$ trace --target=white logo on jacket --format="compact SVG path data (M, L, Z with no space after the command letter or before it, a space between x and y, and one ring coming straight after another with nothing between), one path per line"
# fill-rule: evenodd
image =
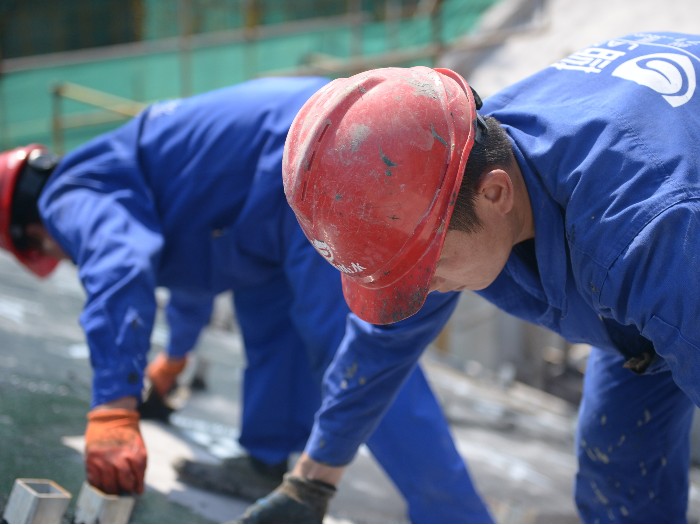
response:
M613 71L612 76L622 78L650 88L662 95L665 100L673 107L678 107L689 101L693 96L696 86L696 74L691 60L686 56L674 53L656 53L638 57L623 63Z

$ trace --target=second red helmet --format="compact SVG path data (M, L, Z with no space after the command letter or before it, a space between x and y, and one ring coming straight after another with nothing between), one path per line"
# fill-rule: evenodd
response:
M0 153L0 248L4 248L13 254L19 262L36 275L40 277L48 276L58 265L59 260L34 249L19 249L11 235L12 219L12 207L14 203L19 180L25 165L35 156L45 154L48 150L43 146L36 144L32 144Z

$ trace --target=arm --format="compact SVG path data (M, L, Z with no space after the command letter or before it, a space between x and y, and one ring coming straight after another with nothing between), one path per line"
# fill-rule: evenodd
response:
M90 360L94 372L92 408L123 397L140 398L143 372L156 310L155 295L155 269L158 264L162 240L158 231L137 221L127 203L118 202L113 195L97 194L89 189L75 187L52 200L47 209L47 218L52 224L53 234L70 255L79 268L79 276L88 297L80 319L90 350Z
M435 339L448 320L455 308L459 297L458 293L434 293L429 295L423 308L411 318L391 325L371 325L350 314L348 318L346 331L335 358L328 369L324 381L323 401L305 451L313 460L335 466L341 466L350 463L359 448L368 438L393 401L402 385L413 370L426 347Z
M210 321L213 308L213 297L209 294L196 294L173 290L165 310L166 317L169 328L169 338L166 351L159 354L149 363L145 374L150 384L145 392L143 401L138 408L143 419L154 419L168 422L173 409L165 399L176 384L178 378L187 365L189 352L193 350L203 329Z
M345 465L350 462L360 446L371 433L391 403L422 351L410 352L413 341L403 339L403 343L394 348L381 345L374 348L383 357L385 349L390 355L375 371L376 375L368 374L364 379L358 378L355 386L360 385L360 392L351 394L349 399L344 405L342 395L345 390L353 390L347 374L343 374L340 385L332 385L332 389L339 393L330 397L334 409L329 420L330 431L324 430L325 419L324 408L329 401L329 395L325 396L323 406L319 413L306 449L283 482L273 493L248 508L241 520L245 523L271 523L276 522L303 523L321 523L330 500L345 470ZM359 361L354 361L353 344L349 343L338 360L334 361L329 368L329 376L337 369L348 370L343 363L343 358L359 364L353 368L358 372L364 368ZM437 310L448 317L452 310L457 296L452 293L445 308ZM410 331L416 338L415 345L420 346L421 335L431 340L429 329L422 332ZM400 357L405 349L409 350L404 360ZM326 376L326 386L334 380ZM362 391L362 385L367 385L368 391ZM374 399L374 393L380 395L381 399Z
M307 344L319 346L317 352L326 358L323 392L323 401L306 448L305 469L316 466L310 460L338 468L350 463L360 446L366 441L393 400L406 379L413 370L426 347L437 337L456 307L459 297L458 293L434 293L430 295L421 311L409 319L390 325L371 325L350 314L342 292L339 272L325 261L313 248L301 231L291 210L287 209L285 241L285 271L294 290L295 302L293 313L301 334L312 334L313 340Z
M208 294L196 294L188 293L177 290L173 290L165 310L168 325L170 333L166 354L171 358L183 358L194 348L203 330L210 322L213 309L213 297Z
M330 364L325 377L324 402L305 450L281 486L269 496L249 508L243 518L243 522L265 522L270 519L288 521L294 516L301 516L309 522L319 522L323 517L328 502L347 465L374 429L417 362L425 347L437 336L457 304L458 294L433 294L422 312L411 319L395 325L379 327L368 324L351 315L343 297L339 273L316 252L300 230L291 210L287 209L280 230L285 233L278 245L284 247L285 274L295 297L291 313L298 333L306 338L311 360L321 372Z
M697 319L699 309L697 289L700 284L698 277L698 249L697 240L700 236L700 202L693 201L666 209L653 219L637 236L613 265L601 293L601 304L609 306L620 323L637 325L643 336L651 340L658 355L664 359L672 373L674 380L696 405L700 406L700 385L697 380L700 369L700 326Z
M335 467L316 461L304 451L291 470L291 474L297 477L322 481L336 487L340 482L347 466L339 466Z
M140 178L127 168L105 143L100 141L79 155L71 157L61 165L63 172L55 175L42 194L40 209L47 229L79 267L79 275L88 297L81 319L90 351L91 363L94 371L92 409L89 413L86 431L86 467L89 482L110 493L142 492L146 463L146 452L139 430L137 412L133 409L141 393L143 371L156 309L154 293L155 283L154 268L158 267L162 241L156 218L146 191L139 184Z

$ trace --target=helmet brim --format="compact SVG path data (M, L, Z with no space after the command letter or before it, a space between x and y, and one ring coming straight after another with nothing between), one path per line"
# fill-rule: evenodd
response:
M344 297L350 308L358 317L369 323L382 325L394 323L410 317L419 311L423 305L430 291L430 286L444 242L445 231L435 239L428 249L409 272L392 284L381 288L373 288L361 285L346 274L342 274L341 278Z
M50 275L55 269L61 260L34 251L14 252L14 253L19 262L39 278L44 278Z
M459 157L449 169L456 170L445 178L452 181L452 187L442 189L449 192L450 198L442 199L443 209L435 212L444 219L438 225L431 243L415 265L404 275L385 287L374 288L346 274L341 277L344 296L349 307L358 317L372 324L389 324L403 320L417 313L425 302L430 290L431 281L436 270L466 167L469 155L473 146L476 130L474 124L470 129ZM458 83L464 92L472 114L476 115L474 93L462 77L449 69L436 68L437 71Z

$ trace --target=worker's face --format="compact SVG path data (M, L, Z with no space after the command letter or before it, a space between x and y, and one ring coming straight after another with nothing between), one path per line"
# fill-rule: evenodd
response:
M37 224L28 224L26 228L27 233L31 240L32 247L38 250L45 255L61 260L64 259L69 259L63 251L58 243L52 238L43 225Z
M512 179L508 173L500 169L495 169L482 176L474 204L474 209L480 224L476 231L470 232L451 230L447 232L442 251L431 284L431 290L444 292L466 290L481 290L491 285L503 269L509 257L514 244L535 235L529 226L529 215L522 210L529 210L529 201L525 202L526 193L520 196L521 205L516 207L516 197Z
M497 235L489 235L487 227L477 232L469 233L453 230L448 231L438 264L431 283L431 291L438 291L443 292L469 290L481 290L493 283L505 265L510 253L511 245L504 238Z

